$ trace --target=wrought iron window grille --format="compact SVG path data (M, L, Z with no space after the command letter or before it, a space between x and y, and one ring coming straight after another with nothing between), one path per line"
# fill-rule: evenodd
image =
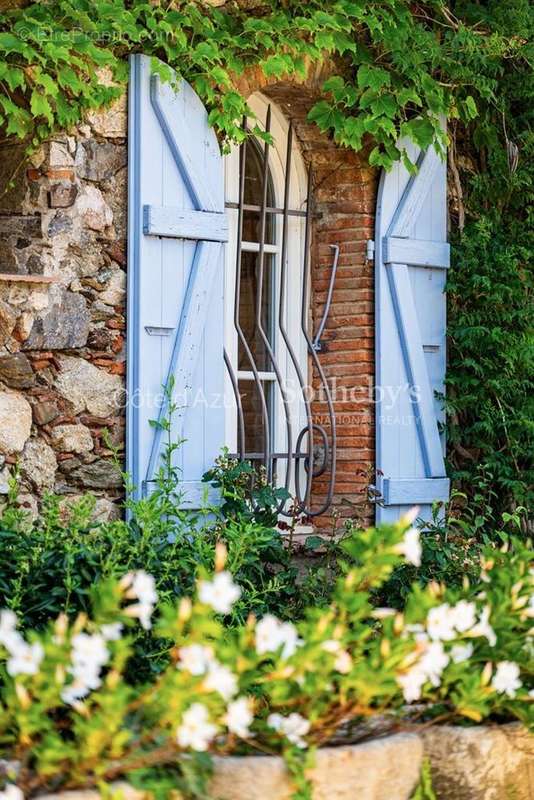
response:
M313 169L308 167L306 210L289 208L293 139L293 126L290 122L287 138L284 178L284 200L282 208L268 204L269 160L270 144L265 140L261 156L261 203L257 204L245 203L245 177L249 144L246 137L239 151L239 198L237 203L227 202L227 207L237 209L237 239L233 321L239 345L247 360L260 403L263 433L263 448L258 451L246 451L245 417L238 375L225 348L224 357L237 407L237 452L232 457L262 464L268 480L272 481L277 473L277 462L285 462L283 485L289 492L292 476L297 505L288 510L286 501L280 501L278 512L287 516L297 513L307 517L315 517L324 513L331 504L334 491L336 467L336 423L332 395L318 355L321 348L321 338L329 311L336 276L339 248L335 245L330 284L322 319L314 338L309 334L308 305L310 281L310 248L314 210L312 189L313 183ZM289 217L302 217L305 224L302 275L300 325L312 366L328 409L329 430L314 421L305 377L302 366L285 324L287 304L288 245ZM305 412L306 423L296 434L293 427L289 397L284 377L262 315L266 254L276 252L280 255L280 286L276 324L296 374ZM243 255L247 252L257 252L254 324L266 361L271 368L267 372L259 367L240 320ZM282 451L272 446L269 401L264 384L275 385L281 397L284 416L286 448ZM244 212L256 212L259 216L259 241L252 243L243 240ZM270 215L280 215L282 219L282 234L280 247L265 241ZM325 499L316 507L312 506L313 481L329 471ZM271 107L267 107L265 133L271 132Z

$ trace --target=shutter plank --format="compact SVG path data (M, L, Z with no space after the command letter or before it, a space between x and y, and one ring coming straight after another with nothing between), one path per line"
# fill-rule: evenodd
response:
M159 236L196 240L202 239L211 241L226 242L228 238L228 224L226 214L193 210L187 210L170 206L162 207L147 205L144 209L144 235Z
M409 505L420 504L424 505L431 504L436 501L445 501L449 498L450 484L449 478L433 478L429 479L419 478L411 479L384 479L383 492L384 500L387 505Z
M394 237L385 237L383 249L385 263L394 262L417 266L437 267L447 269L450 265L450 245L445 242L437 242L428 240L408 239L402 239Z
M399 336L407 375L411 390L411 397L425 469L428 475L436 476L444 475L444 464L440 438L434 414L432 393L430 387L417 316L417 310L414 303L407 264L390 264L387 269ZM400 453L401 460L404 455Z
M418 162L418 171L414 177L410 178L404 194L400 202L389 231L388 236L408 237L414 226L420 214L440 164L440 158L433 148L429 148Z

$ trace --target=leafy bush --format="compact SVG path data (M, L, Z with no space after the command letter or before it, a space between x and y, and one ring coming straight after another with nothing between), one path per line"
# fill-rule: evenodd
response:
M89 495L63 509L59 497L45 497L41 515L34 522L18 509L15 486L0 516L0 541L3 557L0 561L0 603L16 612L24 628L39 628L61 612L71 616L91 610L91 588L104 579L119 578L129 571L144 569L154 575L161 602L172 601L192 591L198 568L213 570L216 542L223 542L228 552L228 566L242 587L242 595L232 610L232 623L243 622L251 612L262 614L269 611L286 615L294 605L298 596L296 585L297 568L291 563L291 555L284 545L281 531L258 520L273 514L265 503L261 515L248 512L244 498L239 512L225 518L220 509L207 508L197 512L185 512L181 506L179 477L162 470L156 491L149 497L129 504L130 519L101 523L91 522L95 500ZM147 670L159 670L166 659L163 643L147 633L138 638L135 671L144 677ZM236 464L226 464L228 474Z
M0 727L3 759L15 759L6 778L28 796L51 789L102 786L122 776L165 797L172 782L191 797L206 798L210 754L257 749L270 753L282 752L295 779L296 797L310 798L304 767L312 762L314 748L327 742L343 723L386 711L404 716L410 703L417 702L416 718L430 720L517 718L532 727L532 649L528 637L534 612L529 552L519 540L486 552L481 583L448 591L443 585L414 586L403 614L390 609L373 609L370 596L405 558L417 562L420 556L419 535L406 518L397 524L368 530L345 539L344 550L354 563L336 583L331 604L324 609L309 608L297 625L266 615L229 628L224 621L243 593L227 568L225 547L216 547L215 574L200 568L193 595L163 606L154 624L156 635L171 642L166 669L142 686L124 679L137 624L151 628L157 596L153 577L141 570L99 585L93 595L94 613L70 621L62 614L43 632L18 633L15 614L4 610L0 617L0 641L3 654Z

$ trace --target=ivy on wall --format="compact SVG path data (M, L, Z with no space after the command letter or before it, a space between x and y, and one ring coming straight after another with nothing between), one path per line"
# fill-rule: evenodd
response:
M19 2L3 13L0 23L0 121L6 135L26 139L32 147L55 131L79 123L85 111L108 103L122 91L127 79L127 54L141 52L160 57L162 77L168 77L167 64L189 81L209 108L211 122L227 140L241 138L240 120L246 111L246 101L235 88L235 77L253 65L274 80L305 74L307 66L331 58L339 67L327 81L309 116L324 131L330 131L338 143L359 150L365 136L374 142L369 158L371 165L387 167L402 155L395 145L400 133L422 147L443 143L440 115L467 122L477 116L480 101L499 104L498 75L504 59L521 59L525 44L520 38L462 21L440 0L421 3L393 0L370 3L363 0L235 0L224 3L176 0L43 0L38 3ZM102 85L99 68L108 67L116 85Z

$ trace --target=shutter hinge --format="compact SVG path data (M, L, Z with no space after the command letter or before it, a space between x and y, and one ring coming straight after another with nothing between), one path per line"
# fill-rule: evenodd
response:
M366 252L366 257L367 261L373 261L374 259L375 248L375 244L374 240L370 239L368 241L367 239Z

